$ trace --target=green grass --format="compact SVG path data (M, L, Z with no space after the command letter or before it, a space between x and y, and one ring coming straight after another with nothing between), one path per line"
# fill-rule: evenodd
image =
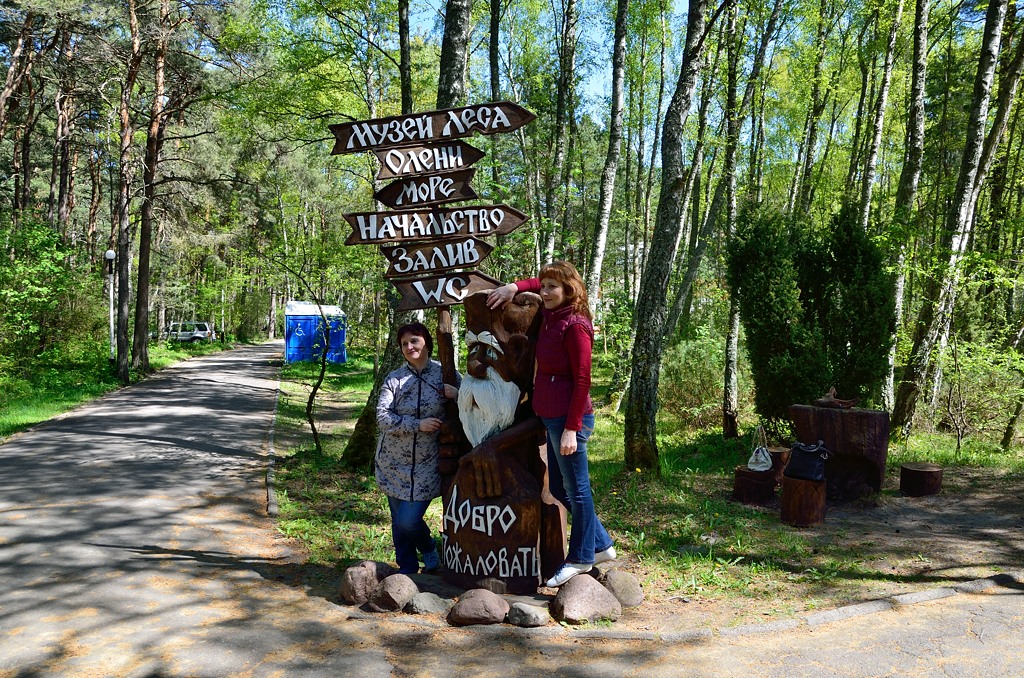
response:
M120 387L114 367L109 361L109 350L106 344L93 344L74 354L38 357L30 366L0 371L0 437L8 436L53 418ZM189 357L221 350L220 344L172 344L162 342L149 345L150 365L156 371ZM133 374L131 379L136 380L139 376Z
M628 570L639 578L650 601L688 600L761 610L757 620L869 598L872 591L925 581L924 577L873 569L865 555L872 543L840 533L795 529L779 522L778 510L744 505L730 500L734 466L744 463L749 455L753 426L747 421L742 438L725 442L717 431L689 431L665 414L659 421L660 475L623 466L623 417L602 410L588 450L597 513L614 538ZM347 434L328 435L323 455L317 456L310 446L303 412L310 376L294 370L280 411L298 440L293 449L278 451L287 456L279 476L282 533L304 540L315 563L343 567L362 559L393 561L387 505L370 472L345 469L340 460ZM927 460L946 465L987 466L1018 472L1024 464L1021 449L1007 454L990 445L970 444L954 459L955 442L949 436L919 435L903 447L890 450L889 481L904 461ZM353 406L351 418L353 422L371 387L371 366L366 356L355 355L351 364L333 373L325 383L325 398ZM436 530L441 524L441 501L435 500L426 519ZM745 617L737 611L737 623Z

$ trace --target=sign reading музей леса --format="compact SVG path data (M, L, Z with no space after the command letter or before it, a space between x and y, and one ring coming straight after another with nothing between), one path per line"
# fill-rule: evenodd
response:
M380 249L391 264L387 274L402 296L398 310L408 310L460 303L470 293L497 287L499 281L473 270L494 248L476 238L510 233L528 220L525 214L507 205L440 206L478 198L470 183L475 171L469 167L486 154L459 139L473 135L512 132L535 119L534 114L511 102L497 102L451 109L330 125L336 140L332 155L372 150L382 165L376 178L393 180L374 194L375 200L398 211L350 213L343 216L354 230L345 243L389 245Z

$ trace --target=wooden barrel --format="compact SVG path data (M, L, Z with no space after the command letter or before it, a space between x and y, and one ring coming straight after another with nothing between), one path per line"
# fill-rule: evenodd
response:
M735 466L734 475L734 484L732 498L746 504L764 504L771 500L774 496L775 485L772 470L760 471L751 470L745 465Z
M826 503L826 482L798 479L785 476L783 479L781 501L781 522L797 527L806 527L824 522Z
M901 465L900 474L900 491L904 496L917 497L937 494L941 489L942 475L943 469L937 464L921 462L909 462Z

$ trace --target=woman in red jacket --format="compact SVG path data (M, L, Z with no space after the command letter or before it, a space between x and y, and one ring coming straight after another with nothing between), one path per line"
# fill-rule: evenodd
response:
M593 329L584 281L573 265L562 260L543 266L537 278L510 283L491 291L488 297L488 307L496 308L508 303L519 291L539 292L543 303L543 321L536 348L536 368L533 401L534 412L541 418L547 432L549 490L570 512L572 520L567 561L544 585L557 588L576 575L590 571L593 565L614 559L616 555L612 539L595 514L585 445L594 428L594 415L590 396Z

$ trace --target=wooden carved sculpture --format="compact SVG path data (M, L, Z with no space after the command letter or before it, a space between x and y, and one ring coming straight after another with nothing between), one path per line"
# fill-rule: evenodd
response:
M498 593L534 593L541 579L550 577L564 560L565 531L563 510L547 490L547 474L543 427L531 408L534 349L540 321L540 296L521 292L504 308L493 310L486 307L487 292L478 292L465 298L467 365L459 396L459 417L462 431L447 426L442 436L443 579L464 588L487 588Z

